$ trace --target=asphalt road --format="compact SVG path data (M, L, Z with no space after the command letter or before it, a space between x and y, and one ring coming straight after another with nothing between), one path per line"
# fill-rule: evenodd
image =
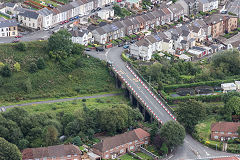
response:
M27 106L41 104L54 103L63 102L77 100L83 99L98 98L107 97L121 95L121 93L114 93L112 94L105 94L101 95L87 96L79 97L69 98L59 99L53 100L41 101L26 103L11 105L5 106L1 106L0 108L3 107L7 108L5 109L16 107L23 106Z
M119 71L119 74L123 76L127 81L135 90L136 92L147 104L163 122L166 122L170 120L173 120L166 111L162 109L162 108L158 103L152 96L133 75L126 67L126 63L121 59L121 54L123 50L122 47L113 47L115 48L108 49L104 52L98 52L92 51L86 52L87 54L99 59L107 61L112 63L115 68ZM216 151L203 145L197 141L193 139L190 135L186 135L183 145L177 147L173 153L166 158L166 160L172 160L193 159L197 159L211 157L228 156L235 155L233 154L224 152Z

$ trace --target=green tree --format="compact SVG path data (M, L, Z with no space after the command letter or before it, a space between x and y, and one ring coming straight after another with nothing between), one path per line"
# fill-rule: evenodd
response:
M227 120L231 121L232 119L232 115L240 115L240 97L234 96L232 97L225 103L223 111L224 116L226 119Z
M16 48L20 51L26 51L27 48L25 43L21 42L16 44Z
M122 11L122 10L120 6L115 4L113 7L114 12L117 16L122 17L124 17L125 16L123 12Z
M37 63L32 62L29 67L29 71L30 73L34 73L37 72L38 68L36 64Z
M78 136L77 136L73 138L72 143L77 146L81 146L83 144L80 137Z
M3 138L0 137L0 160L22 160L21 152L19 150L16 145L10 143Z
M9 66L8 65L4 65L6 66L2 67L1 71L1 75L4 77L10 77L12 74L12 72Z
M31 93L32 91L32 85L31 80L32 79L28 78L27 79L24 83L24 87L26 88L24 88L27 93Z
M57 129L53 126L47 126L46 130L46 134L45 139L47 145L54 145L57 141L58 137L58 133L59 134Z
M21 69L21 67L19 63L17 61L14 65L14 67L15 71L19 72Z
M65 30L61 30L56 33L52 34L48 40L48 47L50 52L49 53L51 57L56 59L59 60L66 58L69 54L71 54L73 48L73 44L71 40L71 35L68 31L64 29Z
M18 142L18 146L20 150L22 150L28 147L29 143L30 142L26 139L22 139Z
M185 131L184 127L179 123L174 121L170 121L166 123L161 127L159 132L161 137L162 137L164 141L169 148L172 148L177 146L181 144L183 144L184 139L186 134Z
M77 43L74 43L73 46L72 53L75 54L79 55L83 53L85 46L82 45Z
M40 69L44 69L46 65L44 59L42 58L40 58L38 59L36 65L37 63L37 68Z
M176 109L177 119L185 128L187 132L192 133L194 130L195 125L206 116L206 108L204 104L200 102L195 100L190 100L186 102L180 104L178 108Z
M166 155L168 152L168 148L166 144L167 143L163 143L160 149L160 150L162 154L162 155Z

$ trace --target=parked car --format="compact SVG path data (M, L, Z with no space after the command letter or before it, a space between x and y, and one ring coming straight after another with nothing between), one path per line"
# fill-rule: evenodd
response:
M65 21L63 21L60 23L61 25L65 23Z
M66 20L65 19L64 23L68 23L70 21Z
M80 16L75 16L74 19L78 19L79 17Z
M16 39L11 42L13 43L17 43L21 41L18 39Z
M123 48L125 49L129 48L129 45L124 45Z
M131 40L130 43L132 44L136 42L136 40Z
M17 35L17 36L14 37L16 38L21 38L22 36L21 35Z
M92 8L91 13L93 13L97 10L93 9Z
M83 17L85 15L83 14L79 14L79 17Z
M49 30L49 28L43 28L44 32L45 31Z
M91 51L91 49L89 48L85 48L85 51Z
M124 44L120 43L119 42L118 47L122 47L123 45Z
M100 11L102 9L99 7L95 10Z
M111 17L109 17L108 20L113 20L113 18Z
M74 19L75 18L70 18L69 21L73 21Z
M109 4L105 4L105 7L109 7L111 5Z
M104 51L104 49L101 45L100 47L96 47L96 51L99 52L100 51Z

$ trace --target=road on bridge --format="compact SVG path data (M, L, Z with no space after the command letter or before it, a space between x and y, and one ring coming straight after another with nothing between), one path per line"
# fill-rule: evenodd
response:
M146 103L152 110L163 122L164 123L173 119L162 107L157 101L145 88L136 78L130 71L126 66L128 65L121 59L121 53L123 52L123 48L121 47L114 47L109 49L108 49L104 52L88 51L87 54L105 61L111 62L118 72L131 86L136 92ZM224 152L216 151L205 146L193 139L190 135L186 135L186 136L184 140L184 144L180 146L167 158L165 158L169 160L192 159L203 158L221 156L230 156L235 154L233 154Z

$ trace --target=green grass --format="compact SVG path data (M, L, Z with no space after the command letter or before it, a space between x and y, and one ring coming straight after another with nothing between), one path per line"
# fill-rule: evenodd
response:
M155 154L155 155L160 157L160 156L157 149L155 149L157 148L152 145L148 145L146 148L148 151L154 154Z
M50 59L49 58L47 48L46 50L47 42L45 41L26 42L27 47L27 51L19 51L16 47L17 44L0 44L0 62L10 66L14 70L13 66L16 62L20 63L21 67L21 71L19 72L14 71L11 77L0 77L0 104L8 102L18 102L22 100L36 99L43 98L51 98L68 97L79 96L89 94L94 94L102 92L109 92L116 91L113 77L111 77L107 68L106 63L94 58L84 55L74 55L66 59L63 65ZM29 64L37 61L40 57L44 58L46 63L46 68L42 70L39 70L35 73L29 73ZM76 59L81 59L81 66L76 68L75 63ZM30 81L30 90L27 90L27 85L26 81Z
M113 106L119 104L128 104L130 105L128 101L124 96L125 95L121 95L117 96L107 97L100 98L96 98L86 99L86 103L81 100L76 100L65 102L60 102L49 104L42 104L26 106L22 106L21 108L23 108L30 113L40 113L38 112L57 113L62 112L66 113L66 112L70 113L74 113L78 111L84 107L82 106L86 106L90 109L94 109L98 108L99 109Z
M211 125L212 123L216 122L216 121L215 117L210 117L205 120L196 125L195 129L196 129L197 134L201 137L206 141L209 141L210 139L211 129L210 131Z
M128 154L126 154L124 155L120 157L118 157L122 160L139 160L135 158Z
M137 155L145 160L153 160L153 158L152 157L147 155L144 153L140 152L136 152Z

